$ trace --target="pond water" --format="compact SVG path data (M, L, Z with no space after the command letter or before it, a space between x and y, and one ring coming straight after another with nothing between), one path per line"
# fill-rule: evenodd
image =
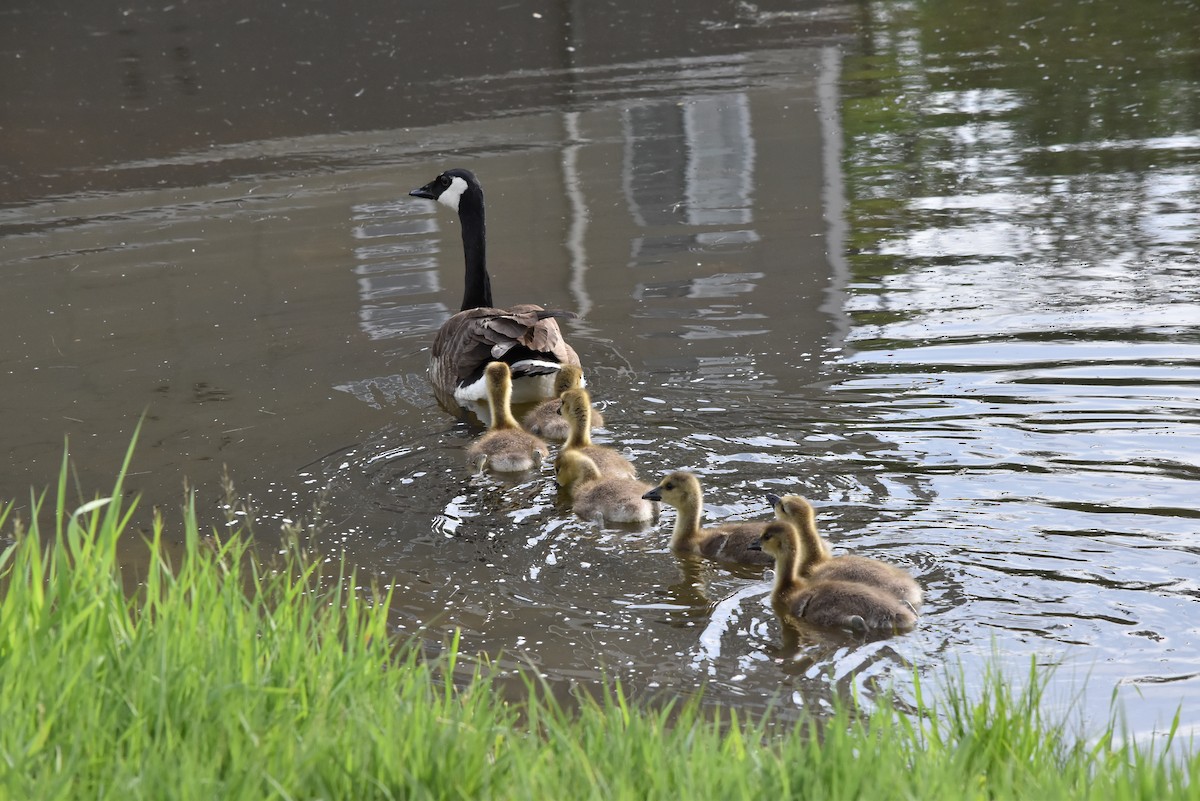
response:
M227 469L267 544L279 522L304 521L330 560L343 553L367 583L393 588L395 629L437 642L458 627L465 650L500 654L501 667L535 664L557 691L618 677L637 695L692 693L755 710L825 708L834 694L911 693L911 671L977 680L989 661L1021 674L1032 657L1054 667L1052 701L1070 714L1103 721L1114 694L1134 735L1166 729L1178 709L1185 734L1200 727L1200 281L1200 51L1196 2L1138 2L1140 24L1102 3L985 3L609 4L601 11L518 2L487 13L454 2L395 15L389 4L362 3L348 19L330 2L250 14L234 3L131 8L65 2L12 7L0 40L7 163L0 199L0 306L5 437L0 492L21 499L54 479L67 436L85 494L104 490L143 411L146 415L130 482L148 505L178 505L186 477L210 520L222 519L220 474ZM649 529L603 528L574 518L557 496L550 470L514 483L468 473L463 455L479 424L438 406L424 373L433 332L461 300L461 247L453 214L406 194L451 165L474 169L486 187L490 264L498 303L530 301L581 313L565 327L610 424L595 437L628 452L647 481L680 467L702 476L708 520L769 518L766 492L807 495L836 551L881 556L914 571L929 600L914 634L866 641L832 632L784 651L767 599L770 575L678 559L665 547L673 511Z

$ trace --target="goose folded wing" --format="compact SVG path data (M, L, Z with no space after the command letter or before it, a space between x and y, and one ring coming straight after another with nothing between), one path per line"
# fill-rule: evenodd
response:
M535 308L528 311L499 313L479 319L476 331L478 337L490 344L492 359L511 361L504 356L513 348L520 348L523 356L532 354L555 360L565 344L557 324L543 325L541 321L560 316L574 316L570 313L547 311Z
M538 325L542 320L560 317L575 317L572 312L544 310L534 304L506 310L482 309L464 313L458 325L444 328L435 347L434 358L439 358L442 353L457 354L454 360L456 377L460 383L468 383L476 379L489 361L497 360L511 362L526 358L540 358L556 361L565 344L557 325Z

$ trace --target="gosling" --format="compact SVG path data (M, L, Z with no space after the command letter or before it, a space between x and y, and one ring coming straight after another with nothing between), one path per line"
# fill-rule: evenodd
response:
M660 508L659 503L643 498L652 485L633 478L618 476L604 477L592 459L577 450L570 450L561 454L556 463L556 481L572 498L574 512L583 519L615 523L641 523L653 521L657 518Z
M521 472L537 468L549 454L548 446L539 438L521 429L511 412L512 377L508 363L491 361L485 369L485 383L491 420L490 429L470 445L467 452L468 461L478 473L488 469L495 472Z
M677 513L671 540L671 548L678 553L690 553L718 561L759 566L773 564L773 558L759 550L753 550L749 547L758 541L767 522L731 522L708 528L701 528L700 524L703 508L703 493L699 480L691 472L675 471L664 477L658 485L642 496L647 500L660 501L674 507Z
M561 395L568 390L582 387L582 369L577 365L564 364L558 371L553 388L554 398L543 401L525 415L522 421L524 428L534 434L547 440L558 441L566 440L569 434L569 421L558 413L562 404ZM604 421L601 413L593 408L590 423L591 427L604 427Z
M801 576L812 579L850 581L871 586L888 593L907 604L916 612L921 606L923 599L922 589L908 572L899 567L874 559L857 556L832 557L816 526L814 509L807 500L797 495L779 496L768 493L767 498L773 508L776 518L791 523L800 532L799 571Z
M861 631L908 631L915 627L918 617L907 604L873 586L849 581L827 579L809 580L800 575L802 539L795 526L786 521L776 520L764 527L760 541L756 545L763 553L772 555L775 562L775 578L771 595L772 607L783 624L795 628L804 624Z
M560 415L568 422L569 432L558 458L568 451L577 450L590 458L604 475L636 477L636 470L631 462L611 448L593 444L590 437L593 413L590 396L585 388L574 388L566 391L561 397Z

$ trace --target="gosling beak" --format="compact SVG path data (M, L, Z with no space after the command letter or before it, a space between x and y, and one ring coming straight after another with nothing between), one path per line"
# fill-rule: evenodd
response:
M429 183L429 184L413 190L408 193L411 196L431 200L437 200L438 195L432 190L433 182Z
M781 501L781 497L772 493L768 493L766 496L767 499L772 508L778 507Z
M761 539L753 541L746 546L747 550L754 551L762 551L762 543Z
M656 486L645 493L642 497L642 499L654 501L662 501L661 492L661 487Z

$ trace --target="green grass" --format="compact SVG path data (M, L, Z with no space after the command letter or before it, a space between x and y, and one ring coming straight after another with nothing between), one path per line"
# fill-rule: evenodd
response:
M68 505L65 459L54 508L40 514L54 525L17 524L9 506L0 511L0 530L13 534L0 566L0 799L466 799L891 799L1150 799L1200 798L1200 758L1125 744L1113 729L1086 743L1067 735L1065 727L1041 719L1038 670L1019 692L994 675L975 701L952 689L936 701L922 698L915 718L884 707L863 718L844 710L828 718L778 725L690 703L664 709L633 706L616 685L602 698L567 707L553 702L529 674L526 700L506 703L481 667L456 683L442 680L464 668L451 643L444 656L430 661L388 635L386 595L367 603L344 569L322 577L297 548L273 560L257 557L245 535L219 541L199 530L190 507L182 512L183 555L168 564L160 519L149 536L150 566L136 583L122 576L116 547L131 518L119 480L111 496L73 508Z

